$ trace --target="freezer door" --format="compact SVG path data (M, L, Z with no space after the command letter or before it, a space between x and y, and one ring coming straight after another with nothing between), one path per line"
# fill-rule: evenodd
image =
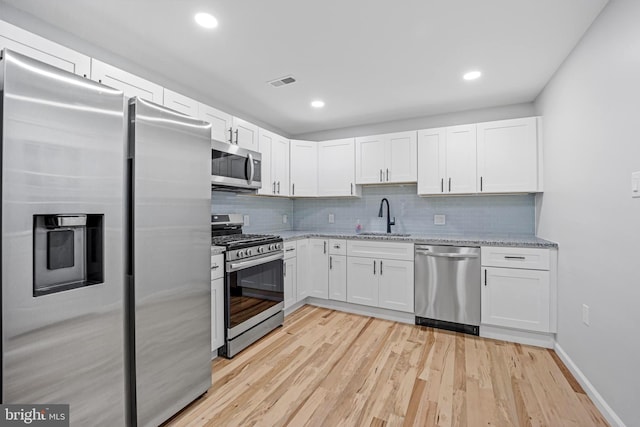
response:
M106 426L125 425L124 315L123 208L125 149L125 107L123 93L6 50L0 65L2 102L2 403L33 403L70 404L71 426L95 425ZM98 276L87 273L94 261L86 258L86 243L92 242L102 271ZM92 236L87 218L98 218L102 235ZM34 229L40 229L45 235L40 243L35 240ZM48 251L38 255L42 261L34 260L34 252L41 249ZM41 273L42 284L34 278L34 270ZM50 283L68 285L48 289Z
M138 426L154 426L160 424L206 391L211 385L210 348L210 257L211 237L210 222L211 200L210 125L141 99L132 99L130 105L130 152L132 156L133 196L133 258L135 345L135 394Z

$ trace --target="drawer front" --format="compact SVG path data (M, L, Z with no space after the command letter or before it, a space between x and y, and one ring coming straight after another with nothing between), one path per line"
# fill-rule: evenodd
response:
M297 246L296 241L289 241L284 243L284 255L285 259L289 259L295 257L296 257L297 250Z
M550 266L550 253L549 249L537 248L492 247L481 247L481 262L483 266L513 268L543 270L549 270Z
M347 255L350 256L384 259L405 260L414 260L414 243L408 243L393 242L379 241L356 240L347 240Z
M346 240L342 239L329 239L329 254L334 255L346 255L347 253L347 244Z
M224 254L211 255L211 279L212 281L219 278L223 278L224 274Z

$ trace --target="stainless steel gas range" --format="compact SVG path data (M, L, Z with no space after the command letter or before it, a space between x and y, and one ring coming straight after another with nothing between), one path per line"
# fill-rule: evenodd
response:
M225 343L218 353L230 359L242 350L283 323L284 318L283 265L284 252L282 240L279 236L271 235L242 234L243 217L237 214L213 215L211 219L213 245L225 247Z

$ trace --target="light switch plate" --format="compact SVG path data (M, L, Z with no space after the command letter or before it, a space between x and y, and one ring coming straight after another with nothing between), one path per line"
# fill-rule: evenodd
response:
M250 226L250 216L248 215L244 215L243 218L243 225L246 226Z
M434 215L434 224L437 225L445 225L446 221L446 216L442 214L438 214Z
M328 223L331 224L335 223L335 215L332 213L331 212L328 216Z
M632 175L632 197L635 198L640 198L640 172L633 172Z

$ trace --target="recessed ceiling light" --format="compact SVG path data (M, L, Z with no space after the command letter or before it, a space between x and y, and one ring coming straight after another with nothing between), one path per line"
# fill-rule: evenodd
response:
M216 18L212 15L208 13L200 12L195 15L195 21L201 26L209 29L214 28L218 26L218 22Z
M479 71L476 70L468 72L467 73L463 75L464 80L471 81L471 80L475 80L481 77L482 75L483 74Z
M311 102L311 106L315 108L322 108L325 106L325 102L321 100L315 100Z

